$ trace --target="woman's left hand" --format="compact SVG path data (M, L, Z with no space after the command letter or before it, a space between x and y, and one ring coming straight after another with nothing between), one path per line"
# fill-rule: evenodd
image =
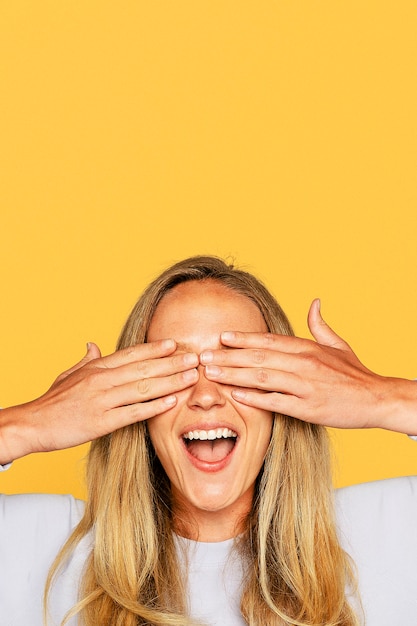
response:
M227 349L203 352L199 359L205 367L205 374L208 379L235 387L231 392L234 399L247 405L292 416L307 421L335 427L354 428L381 427L410 434L417 433L417 385L414 381L384 377L372 372L361 363L348 344L325 323L320 314L319 301L314 301L310 309L308 321L310 329L316 341L294 337L267 333L222 332L221 341Z

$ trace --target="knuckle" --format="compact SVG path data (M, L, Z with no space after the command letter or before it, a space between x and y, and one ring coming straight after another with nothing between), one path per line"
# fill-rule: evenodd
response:
M263 368L258 368L256 371L256 376L257 382L261 384L261 385L265 385L268 381L269 376L267 370Z
M151 383L149 379L145 378L140 380L137 383L137 388L140 395L142 396L146 395L149 391L151 386Z
M103 373L99 370L93 370L88 373L88 375L85 380L89 387L91 387L95 388L100 386L101 384L101 373Z
M281 394L277 392L273 392L272 394L271 392L269 399L271 404L271 408L273 412L280 412L281 406L281 401L280 403L281 398Z
M118 358L124 363L125 362L129 362L135 358L135 346L127 346L117 351ZM104 367L108 367L104 361L103 365Z
M303 354L303 357L304 363L307 367L316 368L320 366L321 364L317 354L313 353L312 351L308 351Z
M170 356L169 359L170 366L172 370L175 370L179 368L182 364L183 355L181 354L182 355L175 354L177 355Z
M127 346L122 352L124 357L127 359L135 355L135 346Z
M146 361L142 361L138 363L137 364L137 371L139 375L141 378L145 378L148 376L149 372L149 363Z
M252 358L254 362L254 363L259 364L263 363L265 361L266 355L265 351L257 349L254 349L252 353Z

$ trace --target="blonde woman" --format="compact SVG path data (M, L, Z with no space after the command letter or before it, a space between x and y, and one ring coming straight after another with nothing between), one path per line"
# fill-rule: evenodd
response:
M274 298L256 278L213 257L193 257L170 267L147 288L126 322L115 355L87 362L59 379L51 391L71 408L40 426L35 420L22 420L20 431L12 414L3 419L2 438L5 443L0 461L6 462L31 451L64 447L93 439L87 468L88 498L85 508L70 498L49 496L16 496L1 499L2 514L0 606L8 626L40 625L44 623L92 626L182 625L269 626L296 625L357 626L362 618L351 561L339 543L344 534L343 522L338 532L334 516L327 437L324 428L278 413L282 380L283 336L292 336L290 324ZM89 394L90 420L73 408L75 388L84 399ZM384 609L378 614L371 606L369 626L383 626ZM32 406L32 415L43 414L41 399ZM343 494L339 508L348 529ZM42 590L47 576L43 612ZM66 536L67 540L51 565ZM291 388L290 373L285 382ZM344 500L353 502L351 493Z

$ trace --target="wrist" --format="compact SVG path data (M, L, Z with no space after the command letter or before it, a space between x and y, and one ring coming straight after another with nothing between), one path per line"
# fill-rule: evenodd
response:
M21 457L25 456L33 451L26 418L29 404L5 408L0 412L0 465L6 465Z
M397 378L384 378L384 392L378 406L381 410L380 419L381 423L377 423L375 426L410 435L417 436L417 385L416 381Z

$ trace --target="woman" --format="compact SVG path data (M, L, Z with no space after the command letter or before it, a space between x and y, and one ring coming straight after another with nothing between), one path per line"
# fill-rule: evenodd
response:
M82 570L79 600L69 616L79 615L84 626L101 625L171 624L184 625L200 619L208 624L251 625L309 624L352 625L359 623L344 593L355 588L349 562L338 541L333 515L327 439L323 428L274 413L277 398L274 389L277 335L293 334L284 313L265 287L252 276L211 257L195 257L172 266L151 284L135 306L121 334L118 349L144 344L134 349L137 384L132 382L132 356L125 350L126 365L119 365L120 385L129 396L136 422L92 442L88 465L88 500L84 515L58 557L46 585L52 600L61 587L69 584L69 573ZM212 558L216 561L208 573L200 568L200 558ZM241 342L250 347L232 348Z
M95 546L82 581L82 597L90 600L84 609L86 624L106 623L134 624L138 623L184 624L186 607L183 577L173 532L192 540L215 542L239 537L237 544L245 567L242 599L243 615L249 623L278 624L283 619L301 623L355 624L355 619L343 595L350 575L348 562L337 541L331 510L331 493L326 434L321 428L283 417L273 417L269 410L249 408L233 399L232 386L208 380L210 366L205 364L221 346L220 332L231 329L243 332L292 334L288 321L278 305L258 281L216 259L202 257L185 261L164 272L147 290L134 309L122 333L118 347L173 338L178 346L174 354L200 355L200 366L190 371L194 384L177 393L177 404L166 413L93 442L88 465L89 498L85 515L70 545L95 528ZM143 393L160 381L153 379L154 370L158 374L166 362L158 359L143 364ZM256 365L263 356L260 351L254 356Z

